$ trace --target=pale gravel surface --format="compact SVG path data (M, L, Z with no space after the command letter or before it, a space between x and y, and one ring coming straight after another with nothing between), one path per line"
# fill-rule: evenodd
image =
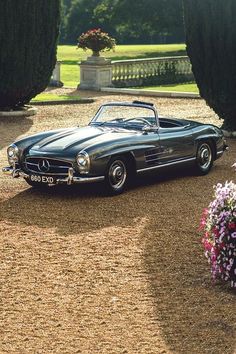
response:
M105 198L99 192L99 187L67 188L53 188L47 193L40 193L27 186L23 181L9 179L0 173L0 353L46 353L83 353L100 354L141 353L150 354L168 353L231 354L236 353L235 331L236 327L235 294L220 284L212 285L197 230L202 209L207 206L212 197L212 187L215 183L236 178L231 166L236 156L236 140L229 140L230 152L217 162L209 175L204 177L195 177L189 171L154 177L147 177L139 180L123 195L113 198ZM40 106L38 115L30 119L0 119L0 155L1 167L7 163L5 154L7 145L21 136L57 127L65 127L86 124L102 102L139 99L148 101L147 97L137 97L96 94L96 102L88 105ZM220 125L220 121L202 100L150 98L157 106L161 115L191 118ZM85 92L86 97L94 97L94 93Z

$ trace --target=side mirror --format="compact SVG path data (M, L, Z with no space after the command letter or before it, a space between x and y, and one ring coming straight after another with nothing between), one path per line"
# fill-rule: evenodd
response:
M151 132L157 132L158 130L158 126L154 125L146 125L142 128L143 134L147 134Z

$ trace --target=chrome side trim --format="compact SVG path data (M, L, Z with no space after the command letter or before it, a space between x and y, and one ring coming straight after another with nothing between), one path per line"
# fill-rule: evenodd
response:
M160 159L158 158L160 157L154 157L150 159L145 158L147 159L146 160L145 159L146 163L150 163L148 162L152 163Z
M137 173L139 173L150 170L157 169L170 166L179 164L189 162L194 161L196 160L195 156L194 158L191 158L183 160L171 162L169 163L156 166L149 167L137 170Z
M163 152L156 152L158 153L150 154L145 153L145 157L147 158L148 157L155 156L163 154Z

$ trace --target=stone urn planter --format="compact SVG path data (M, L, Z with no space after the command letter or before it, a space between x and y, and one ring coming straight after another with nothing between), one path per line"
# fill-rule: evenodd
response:
M80 62L80 83L78 86L79 89L92 90L99 90L103 87L112 87L112 67L111 60L105 59L104 57L100 56L100 52L113 49L114 51L115 43L115 39L109 36L108 33L102 32L101 29L95 29L87 31L80 36L78 40L78 48L82 48L84 50L88 49L92 50L92 56L88 57L87 60Z

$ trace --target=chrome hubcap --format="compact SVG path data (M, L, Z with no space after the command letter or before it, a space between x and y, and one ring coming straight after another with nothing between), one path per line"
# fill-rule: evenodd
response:
M108 173L110 183L111 185L114 189L118 189L122 187L126 181L127 173L125 164L120 160L115 160L111 165L109 169L109 175Z
M200 165L203 169L207 169L210 165L212 160L212 153L210 148L208 144L202 144L199 150L198 156L198 160Z

